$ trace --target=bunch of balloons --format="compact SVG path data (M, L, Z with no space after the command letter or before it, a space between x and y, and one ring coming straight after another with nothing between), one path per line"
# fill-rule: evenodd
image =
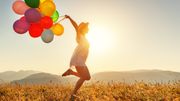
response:
M19 34L23 34L27 32L29 32L30 36L34 38L36 38L41 37L42 41L46 43L49 43L53 41L55 35L59 36L63 34L64 30L64 27L58 22L57 22L60 16L59 15L58 11L56 10L56 6L53 0L17 0L13 3L12 7L13 11L17 14L19 15L23 15L21 18L14 22L13 27L14 31Z

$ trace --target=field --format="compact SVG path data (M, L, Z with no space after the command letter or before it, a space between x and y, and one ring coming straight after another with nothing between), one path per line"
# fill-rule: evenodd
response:
M95 82L97 83L90 84L86 83L78 93L78 97L76 101L180 101L180 82L178 82L171 84L147 84L142 82L138 82L133 84L117 83L109 83ZM68 101L69 97L70 94L74 86L70 85L51 84L37 85L21 85L17 84L11 85L13 84L1 84L0 87L0 101Z

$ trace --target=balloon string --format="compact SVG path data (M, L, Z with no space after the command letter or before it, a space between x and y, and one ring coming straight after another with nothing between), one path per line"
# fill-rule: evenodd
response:
M66 16L64 14L63 16L59 16L59 18L64 17Z
M61 16L59 17L64 17L64 18L58 21L57 23L59 23L64 20L66 19L65 16Z

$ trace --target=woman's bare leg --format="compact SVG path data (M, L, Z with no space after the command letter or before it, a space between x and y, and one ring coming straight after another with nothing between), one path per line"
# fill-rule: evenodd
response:
M66 76L73 75L79 77L80 77L79 73L77 72L75 72L70 69L67 70L67 71L62 74L62 76Z
M80 77L79 73L77 72L72 71L71 74L72 75L79 77Z
M77 82L74 89L72 93L72 95L76 94L79 89L82 85L84 83L85 79L81 78L77 81Z
M72 95L77 93L78 89L82 86L85 80L90 80L90 76L89 71L87 67L76 67L77 72L80 78L77 82L74 89L72 93Z

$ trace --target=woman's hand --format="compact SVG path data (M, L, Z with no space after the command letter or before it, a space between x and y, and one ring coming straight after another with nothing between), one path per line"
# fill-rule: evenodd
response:
M64 17L69 19L71 17L68 15L64 15L66 16Z

